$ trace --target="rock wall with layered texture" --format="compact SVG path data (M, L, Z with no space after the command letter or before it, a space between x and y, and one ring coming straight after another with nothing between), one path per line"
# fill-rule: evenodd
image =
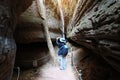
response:
M28 66L30 62L32 66L32 64L35 59L38 63L40 62L36 60L38 60L43 56L40 56L49 53L47 47L49 46L45 45L44 47L46 48L41 48L43 47L39 45L42 45L46 43L46 41L44 27L44 20L45 22L47 27L49 28L49 34L54 44L56 37L63 35L62 34L61 28L62 22L60 16L59 7L58 9L58 4L57 0L47 0L42 2L45 4L43 4L46 9L44 9L46 13L46 21L44 18L40 9L42 9L43 6L40 6L39 0L33 0L32 4L19 16L17 26L15 32L15 39L18 45L20 44L20 47L17 48L23 47L26 46L26 48L27 49L23 51L18 49L20 51L18 52L17 50L17 53L16 64L19 66L18 62L19 63L22 65L23 62L23 66L25 61L32 61L25 64L28 64ZM77 1L78 0L68 0L64 1L62 0L62 4L64 4L64 6L62 8L63 12L66 11L67 8L67 12L63 13L64 14L65 24L66 26L68 23L70 18L73 13L74 12L72 12L74 8ZM31 49L31 52L28 51L28 52L26 50L28 50L29 46L26 45L31 45L31 46L36 48L39 52L39 53L34 50ZM32 56L28 58L24 57L28 55L35 55L33 56L39 55L39 59L38 57L32 59ZM20 60L22 59L23 56L24 58L24 60ZM50 56L50 54L48 57L49 60ZM38 46L34 45L37 44L38 44ZM40 50L43 49L42 51ZM44 51L45 49L45 53ZM39 46L39 49L38 47ZM28 53L29 52L29 54Z
M37 1L38 0L33 0L32 5L27 8L27 10L26 10L22 13L18 19L18 22L17 27L15 33L15 38L18 43L24 43L39 42L43 42L45 41L45 37L43 27L44 27L43 23L44 19L39 11L39 7L40 7ZM46 0L44 3L46 10L46 14L47 18L46 22L48 27L49 27L50 35L53 41L57 36L61 36L62 35L61 32L62 34L61 28L62 24L61 21L62 23L60 16L60 12L58 6L58 4L57 0L48 0L48 1ZM62 3L62 8L64 16L65 22L65 29L67 25L69 21L69 20L72 16L74 9L75 6L77 2L77 0L65 0L67 1L62 0L61 5ZM24 7L23 3L21 6L23 5ZM66 31L65 32L66 34Z
M31 0L27 1L29 0L26 0L23 4L23 0L0 0L0 79L3 80L11 80L14 66L15 59L16 53L16 44L13 36L15 28L17 23L17 19L20 14L31 4ZM24 3L24 6L20 6L18 5L23 5ZM12 3L13 1L14 3L14 4ZM25 3L28 2L27 4Z
M69 40L75 44L79 45L83 50L87 51L89 51L84 53L85 55L82 59L82 61L80 58L78 65L81 70L82 70L82 74L83 80L111 80L120 79L119 75L120 71L120 42L120 17L120 1L118 0L79 0L79 2L76 8L76 10L73 16L69 26L68 29L68 36ZM81 54L80 52L79 54Z

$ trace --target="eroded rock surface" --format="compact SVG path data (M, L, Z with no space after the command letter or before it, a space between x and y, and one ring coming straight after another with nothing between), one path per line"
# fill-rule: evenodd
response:
M83 71L83 79L86 80L114 80L113 77L116 78L116 76L119 80L120 64L119 65L120 60L120 33L120 17L120 1L118 0L100 0L102 1L95 0L91 6L86 10L83 7L80 11L79 9L80 9L81 5L79 4L78 8L77 6L78 11L75 12L73 18L73 19L70 25L71 27L68 28L68 37L69 37L71 41L75 42L75 44L79 44L79 46L85 47L90 52L86 52L90 54L88 55L82 60L81 60L79 65ZM86 1L86 5L88 2L91 3L92 1L90 2L85 0L82 0L84 5L85 5L84 1ZM111 75L112 72L116 74L115 75ZM85 6L89 7L89 4ZM82 11L79 13L77 12ZM102 75L105 74L107 75ZM110 77L105 77L108 76ZM91 69L92 68L94 69ZM91 74L88 74L89 73Z

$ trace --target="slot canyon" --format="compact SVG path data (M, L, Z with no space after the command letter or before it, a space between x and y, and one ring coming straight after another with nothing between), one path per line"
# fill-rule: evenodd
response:
M120 0L0 0L0 80L120 80ZM60 70L59 68L58 51L59 49L56 44L56 37L64 37L67 41L66 45L68 46L68 53L66 59L67 66L66 70Z

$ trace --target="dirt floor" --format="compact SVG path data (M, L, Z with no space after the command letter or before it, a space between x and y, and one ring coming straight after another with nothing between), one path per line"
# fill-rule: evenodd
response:
M33 69L25 71L21 71L20 74L19 80L77 80L75 74L74 76L75 72L74 73L73 69L71 65L71 61L70 57L72 56L68 55L67 58L67 69L65 70L61 70L59 69L59 65L53 66L55 65L51 64L51 61L41 67L37 68L38 69ZM17 80L17 73L16 75L14 71L13 79L11 80Z

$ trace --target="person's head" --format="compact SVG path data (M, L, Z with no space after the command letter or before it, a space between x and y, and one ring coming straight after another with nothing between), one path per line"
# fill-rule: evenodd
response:
M65 38L60 38L59 36L58 41L59 42L64 43L65 45L66 41Z

